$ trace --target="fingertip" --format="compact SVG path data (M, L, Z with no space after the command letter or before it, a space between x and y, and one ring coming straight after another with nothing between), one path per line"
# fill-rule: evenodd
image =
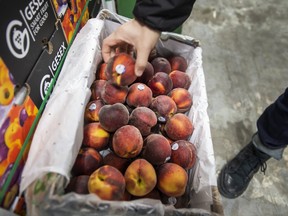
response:
M141 76L143 73L147 65L148 59L148 54L144 52L141 52L141 56L139 53L136 58L135 72L136 76Z
M103 61L106 63L107 63L110 57L111 56L107 53L104 53L102 52Z
M138 77L142 76L143 72L144 71L136 69L135 71L135 75Z
M145 66L137 64L135 66L135 75L139 77L140 76L142 75L145 69Z

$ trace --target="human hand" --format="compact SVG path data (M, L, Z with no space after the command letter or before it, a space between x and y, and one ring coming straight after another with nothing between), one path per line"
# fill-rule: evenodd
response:
M111 57L115 55L116 48L125 49L129 53L134 49L136 53L137 57L136 56L135 72L136 76L141 76L147 64L148 58L151 52L154 48L160 36L160 32L152 29L136 20L137 19L132 19L119 27L111 34L103 40L102 49L102 55L105 62L107 62Z

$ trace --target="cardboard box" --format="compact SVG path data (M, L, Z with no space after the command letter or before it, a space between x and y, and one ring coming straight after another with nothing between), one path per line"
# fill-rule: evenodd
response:
M0 20L1 25L0 42L0 117L0 147L1 151L0 160L1 207L8 209L13 208L13 201L16 206L18 212L24 211L25 205L23 201L23 197L18 197L21 175L29 150L30 140L24 149L23 145L28 133L42 103L49 86L51 82L67 48L67 40L61 24L54 11L54 7L49 0L34 0L30 1L23 1L15 3L10 1L1 2L0 6L0 10L4 18ZM93 14L98 13L95 1L92 7L89 8ZM19 155L20 150L24 152L19 163L15 164L16 159ZM77 15L79 19L82 10L78 10ZM72 35L75 29L68 33ZM3 185L8 185L4 191ZM83 19L82 26L87 20ZM11 173L12 168L16 169Z
M62 25L65 32L68 42L70 42L77 23L80 18L82 12L86 3L86 0L71 0L73 1L52 0L53 4L54 7L58 18L61 19ZM100 2L96 0L91 0L93 1L90 1L87 9L84 13L84 17L81 21L80 28L84 26L88 19L97 15L100 8Z
M69 181L71 169L82 144L84 120L83 115L85 106L90 99L91 94L90 87L95 78L96 67L102 62L101 51L97 48L101 46L102 40L120 24L114 21L125 22L122 18L103 9L96 19L90 19L78 34L70 50L49 100L34 135L29 156L22 175L21 192L25 191L28 214L35 215L56 215L67 216L72 214L83 215L91 214L96 215L142 215L146 214L157 215L210 215L221 212L221 203L218 195L213 150L207 109L207 100L204 75L201 56L202 51L197 40L190 37L171 33L163 33L161 39L156 48L160 53L171 52L183 55L188 61L188 67L187 72L192 79L191 86L189 90L193 96L193 105L187 114L195 126L191 141L197 149L197 162L194 168L189 173L189 183L183 199L177 200L177 209L173 204L163 205L160 200L142 199L130 201L105 201L92 194L86 195L81 195L73 193L63 194L64 189Z
M30 141L27 146L23 147L24 142L41 105L52 79L67 48L67 40L61 24L57 18L54 11L54 7L49 0L38 0L26 1L17 2L9 1L1 2L0 9L3 19L1 19L0 48L0 122L0 175L1 195L4 190L3 185L9 184L7 190L1 199L0 206L6 209L12 208L13 201L16 206L18 212L24 211L25 205L23 198L18 196L21 174L29 151ZM19 163L15 164L16 159L19 155L20 150L24 151ZM98 12L94 2L93 7L90 8L92 14ZM10 172L14 166L16 172ZM22 201L19 206L18 197ZM80 17L81 9L79 11L78 18ZM69 32L72 35L75 29ZM12 179L8 180L9 174ZM82 26L86 20L84 18Z
M42 42L43 38L50 38L50 37L54 31L54 26L56 22L56 16L52 5L51 4L50 0L28 0L18 1L12 0L14 1L1 1L0 6L1 21L0 22L0 55L9 69L10 73L14 76L16 84L21 86L24 84L34 65L41 53L43 48Z
M30 89L30 97L38 108L40 107L42 103L50 85L52 80L55 76L56 71L63 57L68 45L66 39L65 35L60 22L58 22L55 30L50 39L46 41L46 47L42 53L39 58L28 77L26 83Z
M11 92L11 98L8 103L2 104L0 106L1 119L0 126L0 187L2 192L4 184L6 183L8 176L11 171L14 164L19 153L22 148L25 139L34 120L38 110L32 100L27 96L23 103L19 105L15 104L16 100L13 93L15 85L11 75L11 73L9 77L9 71L3 60L0 57L0 67L1 85L0 90L2 96L3 94L3 87L8 86L5 90ZM10 208L16 196L18 195L21 177L21 173L23 169L24 165L29 149L29 143L26 148L18 166L17 167L12 179L9 184L8 189L4 195L3 201L0 204L0 206L6 209Z

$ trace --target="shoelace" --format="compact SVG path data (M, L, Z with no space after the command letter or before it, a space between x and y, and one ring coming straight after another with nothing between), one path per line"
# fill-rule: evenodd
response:
M260 158L259 161L260 159L260 171L263 172L264 176L265 174L265 172L267 168L267 166L266 162L262 162Z
M264 173L264 176L267 168L266 160L259 157L255 151L254 149L250 149L250 153L248 150L243 156L249 161L246 161L246 164L249 166L245 168L243 167L242 169L238 170L238 174L246 177L250 175L253 170L254 170L258 171L260 167L260 171Z

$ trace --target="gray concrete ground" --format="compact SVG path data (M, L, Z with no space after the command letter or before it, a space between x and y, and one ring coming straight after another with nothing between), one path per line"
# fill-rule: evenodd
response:
M209 103L208 112L210 119L211 130L214 147L217 176L224 164L234 156L249 142L251 137L256 130L256 121L265 108L270 104L282 93L288 85L288 12L288 0L216 0L212 1L204 0L198 0L190 17L183 25L182 34L192 36L200 40L203 51L203 65L205 74L208 99ZM229 216L280 215L288 215L288 174L287 170L288 162L288 149L285 149L282 161L271 159L267 162L268 166L265 175L260 172L255 175L245 193L237 199L228 199L221 197L225 215Z

